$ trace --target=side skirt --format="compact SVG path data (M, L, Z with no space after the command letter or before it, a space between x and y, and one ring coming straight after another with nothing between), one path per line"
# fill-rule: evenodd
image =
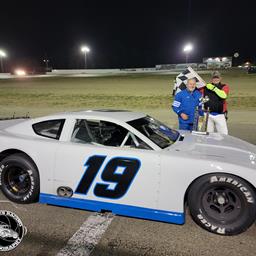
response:
M119 204L90 200L85 199L71 198L60 197L55 195L41 193L40 195L39 202L43 204L55 205L60 206L80 209L87 210L95 211L99 212L103 210L110 211L114 214L152 220L165 222L179 224L184 224L185 220L185 214L183 213L166 211L141 207Z

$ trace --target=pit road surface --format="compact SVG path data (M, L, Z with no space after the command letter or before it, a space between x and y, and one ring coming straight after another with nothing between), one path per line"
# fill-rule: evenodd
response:
M195 225L187 213L186 224L181 226L164 223L117 216L114 216L107 228L96 245L89 254L93 256L104 255L104 256L117 255L123 256L126 255L150 255L154 256L163 255L188 256L209 255L215 255L254 256L256 251L256 228L255 223L251 228L241 235L230 237L217 236L201 229ZM0 256L5 255L18 256L22 255L39 256L57 255L67 244L72 237L91 216L95 216L95 213L90 212L39 204L25 205L12 204L6 201L5 197L0 192L0 208L15 212L21 219L28 230L27 234L20 245L13 251L6 253L0 252ZM92 227L89 232L98 233ZM68 255L89 255L87 254L65 254Z

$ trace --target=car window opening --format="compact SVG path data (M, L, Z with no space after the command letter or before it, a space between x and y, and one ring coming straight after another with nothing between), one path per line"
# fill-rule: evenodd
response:
M107 121L95 120L82 120L77 120L72 134L71 141L77 143L85 143L98 144L106 146L120 147L135 148L148 149L152 149L147 144L143 142L132 133L125 128L119 125Z
M164 124L149 116L147 116L142 118L130 121L127 123L130 125L148 138L162 149L167 147L173 144L179 137L179 132L170 128Z

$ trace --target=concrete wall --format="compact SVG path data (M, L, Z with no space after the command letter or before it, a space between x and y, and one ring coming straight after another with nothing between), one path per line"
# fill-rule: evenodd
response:
M139 73L150 72L154 72L157 70L154 68L128 68L126 69L66 69L68 70L62 69L53 69L51 73L53 74L60 75L83 74L117 74L134 73L138 72Z

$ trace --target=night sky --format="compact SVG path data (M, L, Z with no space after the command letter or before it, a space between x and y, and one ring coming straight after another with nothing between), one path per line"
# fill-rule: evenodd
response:
M80 51L80 45L87 44L91 50L88 56L88 62L89 68L99 68L150 67L156 64L185 62L185 57L182 51L183 45L187 42L193 43L195 48L189 60L195 62L202 62L202 57L215 56L231 56L237 51L241 54L239 61L256 60L256 32L255 1L201 0L153 1L100 1L43 1L1 1L0 14L0 47L8 52L8 66L13 67L19 65L30 65L43 66L42 59L47 57L50 61L50 65L54 68L83 68L83 56Z

